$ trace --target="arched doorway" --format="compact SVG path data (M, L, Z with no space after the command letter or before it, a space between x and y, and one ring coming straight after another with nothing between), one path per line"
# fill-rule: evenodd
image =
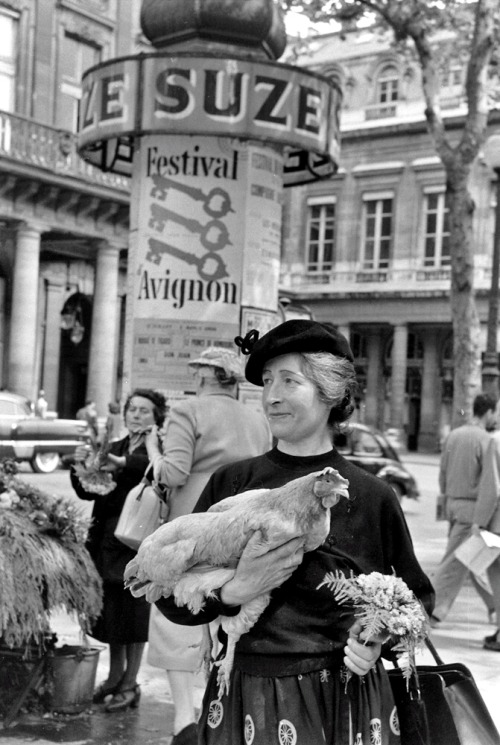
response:
M77 292L68 297L61 312L61 332L59 378L57 408L61 417L74 418L78 409L84 405L86 396L92 315L92 302L90 297L80 292Z

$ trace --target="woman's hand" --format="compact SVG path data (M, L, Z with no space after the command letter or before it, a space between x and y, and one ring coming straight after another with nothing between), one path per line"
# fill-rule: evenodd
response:
M145 437L145 443L149 459L152 460L153 458L161 453L159 446L160 438L158 429L157 425L153 425L150 430Z
M124 468L126 464L126 456L119 456L109 453L108 452L107 458L107 462L102 468L102 470L110 472L115 472L121 468Z
M73 458L77 462L82 462L86 460L89 455L92 451L91 445L85 443L81 443L76 447Z
M235 575L232 579L222 587L220 596L223 603L229 605L240 605L279 586L289 578L302 561L304 553L304 537L297 537L280 544L272 544L264 541L260 531L256 531L249 540L239 560Z
M363 628L360 622L356 621L350 629L347 643L344 649L345 654L344 663L349 670L360 676L366 675L374 666L380 656L382 645L388 639L387 635L383 636L380 635L372 637L367 641L363 636Z

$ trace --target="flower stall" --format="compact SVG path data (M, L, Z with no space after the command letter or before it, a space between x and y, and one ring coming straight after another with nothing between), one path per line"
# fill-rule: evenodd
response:
M75 614L82 630L82 648L67 648L73 658L83 658L97 652L86 645L87 625L100 614L102 590L101 581L84 543L90 520L84 516L80 507L69 500L46 493L18 477L16 462L5 460L0 463L0 610L0 716L7 727L23 705L40 710L54 710L54 698L61 698L57 693L58 662L65 656L65 647L57 647L57 640L51 630L51 614L62 609ZM71 681L65 680L64 689L71 690ZM58 701L57 706L64 710L64 702Z

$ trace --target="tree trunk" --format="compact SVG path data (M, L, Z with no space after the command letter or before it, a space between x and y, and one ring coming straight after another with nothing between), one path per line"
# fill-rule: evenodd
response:
M451 261L451 310L454 339L454 402L452 420L452 428L471 420L473 399L481 387L480 366L480 324L475 302L474 285L474 257L472 227L474 204L468 190L469 166L461 167L447 170L447 191L449 202Z

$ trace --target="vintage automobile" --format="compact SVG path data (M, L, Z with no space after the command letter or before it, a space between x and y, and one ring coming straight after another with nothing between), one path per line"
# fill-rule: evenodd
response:
M23 396L0 390L0 458L12 458L18 461L28 461L35 472L42 473L50 473L58 467L62 457L72 455L78 443L88 440L90 436L88 424L83 420L60 419L53 415L43 419L35 414L29 401Z
M420 496L416 480L401 461L397 452L382 433L366 425L352 422L345 425L334 437L334 444L338 451L346 458L365 470L377 476L390 484L400 501L404 497L416 499Z

